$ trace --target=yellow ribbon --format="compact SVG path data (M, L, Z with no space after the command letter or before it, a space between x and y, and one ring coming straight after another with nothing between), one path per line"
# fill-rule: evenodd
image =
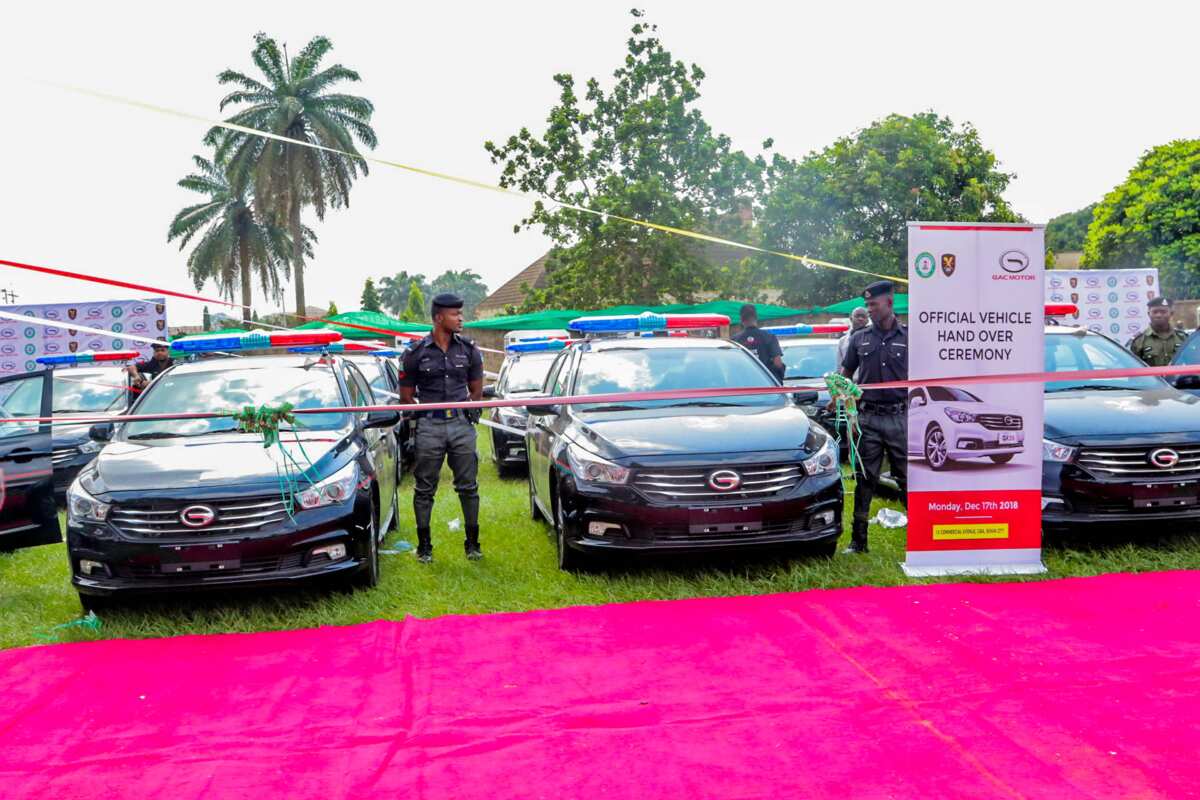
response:
M294 145L300 145L343 156L485 190L529 200L547 201L566 209L623 222L675 235L779 257L806 264L884 279L899 283L908 283L906 278L873 272L835 263L775 250L671 226L596 210L546 197L507 188L391 160L349 152L315 143L298 140L253 128L84 88L51 82L39 81L49 86L140 109L199 122L209 125Z

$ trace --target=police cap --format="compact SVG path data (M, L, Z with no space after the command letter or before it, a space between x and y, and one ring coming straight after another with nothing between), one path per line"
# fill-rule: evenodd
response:
M1147 307L1149 308L1164 307L1169 308L1173 305L1168 298L1161 296L1152 299L1147 303Z
M869 299L875 297L892 294L894 289L892 282L887 280L881 280L867 286L863 293L863 299Z
M447 309L462 308L464 304L462 298L453 293L438 293L432 300L432 314L436 315L440 309Z

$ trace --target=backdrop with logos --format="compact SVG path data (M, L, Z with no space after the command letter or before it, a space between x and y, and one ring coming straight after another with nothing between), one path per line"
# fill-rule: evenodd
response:
M136 350L148 357L151 351L148 344L126 338L131 334L139 337L165 339L167 335L166 306L164 297L137 300L117 300L48 304L28 304L0 307L3 311L62 324L53 326L26 324L14 320L0 319L0 377L39 369L36 357L88 351ZM73 325L108 331L110 336L80 330Z
M1047 303L1073 303L1079 310L1071 319L1072 323L1083 325L1092 331L1104 334L1122 343L1126 342L1149 325L1147 302L1161 293L1157 268L1125 269L1051 270L1047 272L1045 286Z

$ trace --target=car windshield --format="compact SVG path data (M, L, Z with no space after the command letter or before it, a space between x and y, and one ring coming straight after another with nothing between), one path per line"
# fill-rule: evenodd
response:
M611 349L585 353L581 360L574 392L581 395L670 390L775 386L775 382L753 355L739 348L633 348ZM712 396L691 400L625 401L615 408L643 408L676 405L710 405L777 406L787 403L783 394L765 394L756 396ZM582 411L601 411L615 407L606 405L583 405L578 407Z
M1084 335L1074 334L1055 334L1044 336L1045 371L1054 373L1081 370L1144 368L1144 364L1126 350L1104 337L1089 333ZM1115 377L1080 380L1047 382L1044 389L1048 393L1085 390L1128 389L1139 390L1161 388L1166 384L1158 377Z
M54 373L53 392L53 413L100 412L120 409L123 405L126 395L126 375L122 369L87 372L69 370Z
M292 366L236 367L231 363L228 370L195 372L171 371L156 379L136 409L137 414L161 414L241 410L248 406L289 404L298 409L330 408L345 405L338 382L328 365ZM128 423L124 431L125 439L164 438L170 436L194 436L234 430L237 424L229 417L204 419L151 420ZM349 415L335 414L304 414L297 417L297 429L334 430L350 425Z
M1200 364L1200 335L1194 335L1187 340L1175 358L1173 363L1184 365Z
M950 387L934 386L929 386L928 391L931 400L935 402L982 402L978 397L964 390Z
M836 340L799 343L790 344L782 343L783 358L785 365L785 379L812 378L820 377L837 369L837 350L838 344Z
M541 391L547 374L558 353L549 353L545 355L524 356L511 363L507 373L505 389L506 393L524 393Z

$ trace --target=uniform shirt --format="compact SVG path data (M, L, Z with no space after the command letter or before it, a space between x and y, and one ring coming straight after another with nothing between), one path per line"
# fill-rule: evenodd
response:
M1181 329L1175 328L1164 334L1159 334L1151 328L1147 328L1136 336L1127 344L1127 348L1135 355L1142 359L1149 366L1165 366L1169 365L1176 352L1187 338L1188 334Z
M774 358L782 356L782 351L776 336L755 326L746 328L732 340L751 350L773 375L782 380L784 376L784 370L774 365Z
M472 341L458 334L454 334L445 352L433 340L432 336L427 336L410 348L403 361L403 375L400 380L400 385L415 388L418 402L430 403L468 401L469 397L468 382L482 380L483 374L483 365L481 352Z
M837 350L837 363L839 367L843 364L847 352L850 339L859 329L854 329L846 332L838 341ZM852 375L851 377L853 380L856 376Z
M152 358L149 360L137 363L137 369L139 374L149 380L151 380L173 365L173 359L169 358L161 362Z
M857 382L864 387L870 384L908 379L908 367L907 328L897 319L891 330L884 331L872 325L855 332L851 335L842 367L853 375L858 374ZM907 393L905 389L864 390L863 401L888 404L902 402L906 399Z

